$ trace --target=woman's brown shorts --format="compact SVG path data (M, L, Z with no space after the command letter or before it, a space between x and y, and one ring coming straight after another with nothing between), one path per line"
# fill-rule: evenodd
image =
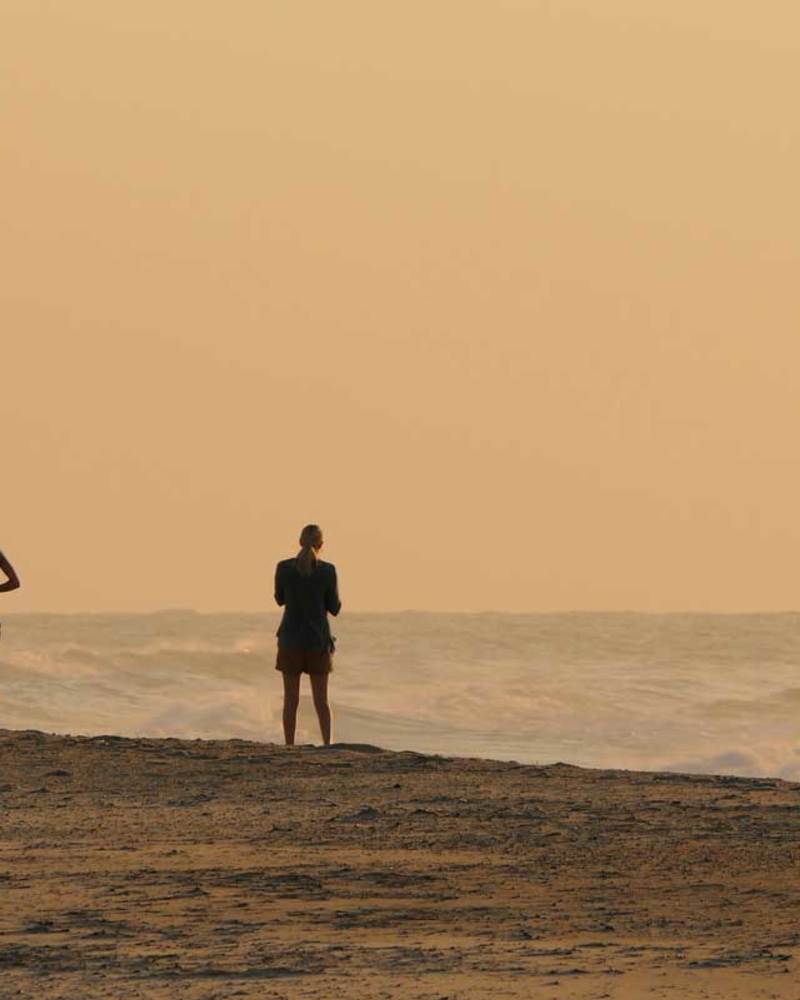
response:
M286 647L279 646L277 652L276 669L283 672L292 673L327 674L333 671L332 654L327 651Z

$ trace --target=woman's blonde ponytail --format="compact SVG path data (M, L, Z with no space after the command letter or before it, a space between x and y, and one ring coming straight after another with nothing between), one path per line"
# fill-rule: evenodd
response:
M302 576L310 576L316 567L317 559L317 551L322 543L322 533L320 527L315 524L308 524L302 530L299 541L301 549L296 559L297 569Z

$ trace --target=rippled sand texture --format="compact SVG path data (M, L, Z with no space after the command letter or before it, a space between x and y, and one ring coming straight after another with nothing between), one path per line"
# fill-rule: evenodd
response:
M800 786L781 781L544 767L379 751L372 747L287 748L249 742L67 737L0 731L0 996L151 998L421 998L457 1000L543 997L798 997Z

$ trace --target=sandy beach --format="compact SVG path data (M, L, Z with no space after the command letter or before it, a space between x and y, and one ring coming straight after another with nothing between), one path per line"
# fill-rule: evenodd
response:
M0 730L0 996L151 998L423 998L441 1000L550 996L565 998L701 997L798 999L800 785L776 780L597 770L389 752L367 746L285 747L251 742L65 736Z

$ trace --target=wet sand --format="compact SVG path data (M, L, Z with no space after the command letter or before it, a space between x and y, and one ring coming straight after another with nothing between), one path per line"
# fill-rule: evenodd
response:
M0 730L0 997L77 998L396 998L475 1000L503 998L800 998L800 785L774 780L544 767L383 751L370 747L294 748L247 742L72 737Z

